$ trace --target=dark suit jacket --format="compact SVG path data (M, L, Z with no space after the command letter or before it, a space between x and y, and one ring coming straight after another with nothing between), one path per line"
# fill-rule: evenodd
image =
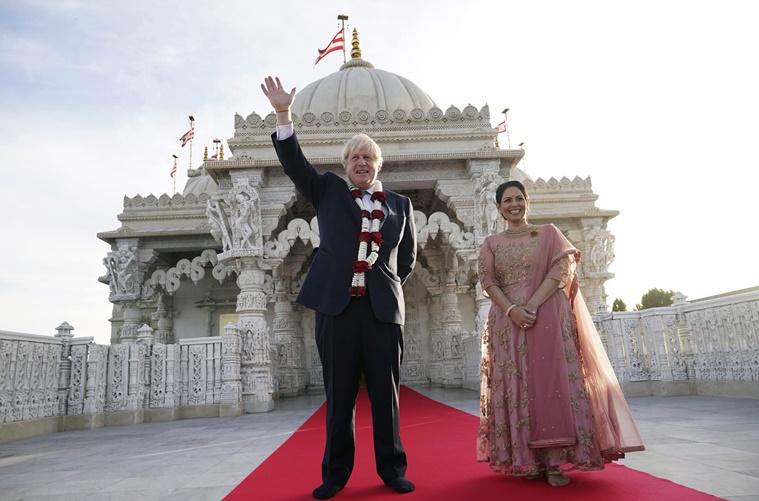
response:
M299 293L297 303L327 315L337 315L344 310L350 299L350 287L353 274L352 267L357 256L361 226L361 212L350 193L346 181L330 172L319 174L304 156L295 135L281 141L277 140L275 133L272 137L277 154L285 172L295 185L297 189L315 208L319 227L320 245ZM411 202L408 198L384 189L388 214L380 230L384 241L381 245L378 258L371 270L366 273L366 285L373 310L378 320L403 325L405 313L402 285L413 269L416 257L416 233Z

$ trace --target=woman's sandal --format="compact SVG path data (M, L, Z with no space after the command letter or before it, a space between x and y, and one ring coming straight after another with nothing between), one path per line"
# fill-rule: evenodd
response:
M534 473L525 475L525 478L529 480L536 480L540 479L545 478L546 474L546 472L545 468L541 466L539 469L537 473Z
M566 477L561 471L550 472L550 470L547 474L547 480L549 485L556 487L566 486L570 483L570 479Z

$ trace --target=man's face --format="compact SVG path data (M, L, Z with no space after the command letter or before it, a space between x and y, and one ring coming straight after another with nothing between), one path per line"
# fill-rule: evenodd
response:
M350 180L356 187L364 190L373 186L377 178L378 173L381 169L381 166L377 166L374 156L368 146L355 148L349 155L345 167L346 172Z

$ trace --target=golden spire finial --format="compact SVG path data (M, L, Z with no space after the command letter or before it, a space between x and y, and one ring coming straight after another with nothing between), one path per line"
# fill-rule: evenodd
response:
M203 159L204 162L208 160L208 148L206 145L205 149Z
M351 58L361 58L362 54L360 49L358 35L357 30L358 29L354 28L353 33L352 43Z

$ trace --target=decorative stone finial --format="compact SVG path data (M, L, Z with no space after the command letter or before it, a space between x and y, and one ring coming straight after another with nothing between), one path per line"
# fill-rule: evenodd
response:
M72 332L75 328L69 324L65 321L55 329L59 332L53 336L55 337L66 338L72 338L73 336Z
M138 330L137 341L146 344L152 344L154 337L154 329L147 325L148 324L143 324Z
M354 58L362 58L362 53L359 45L360 43L358 37L357 29L354 27L353 34L352 44L351 57Z

